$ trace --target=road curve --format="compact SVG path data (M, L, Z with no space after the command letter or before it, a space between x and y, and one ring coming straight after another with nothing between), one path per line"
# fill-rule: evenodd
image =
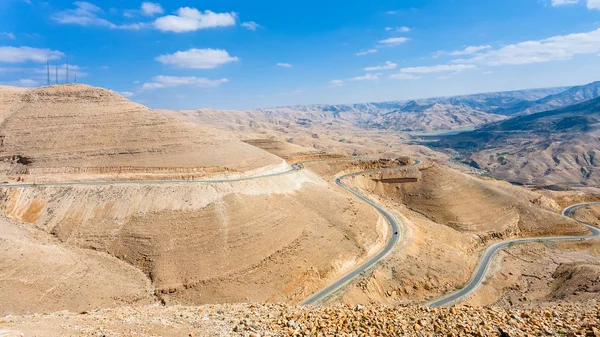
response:
M444 296L441 298L429 303L428 307L434 308L448 305L462 299L474 291L482 282L495 254L502 249L510 245L537 242L570 241L589 240L600 237L600 230L585 223L577 221L588 228L592 234L587 236L572 236L550 237L529 238L509 240L492 245L486 250L473 275L467 284L462 289ZM583 203L567 207L562 212L563 216L573 217L573 212L578 208L590 205L596 205L600 203Z
M381 171L382 170L367 170L348 174L338 177L335 182L337 184L360 200L368 204L377 210L386 220L390 226L391 234L389 241L383 249L377 254L371 257L366 261L325 288L315 293L301 303L307 305L313 305L323 300L342 288L355 278L376 264L391 252L400 239L400 225L395 217L389 211L375 203L365 196L343 184L342 180L347 177L357 176L362 174ZM415 158L415 163L410 166L415 166L420 164L419 160Z
M315 304L329 296L340 289L345 285L365 271L373 266L391 252L400 239L400 226L398 222L392 214L363 195L353 190L342 183L343 178L384 170L385 169L376 169L357 172L344 175L337 178L334 182L340 186L360 200L368 204L377 210L387 221L391 230L391 235L389 240L385 247L377 254L366 261L330 285L314 294L302 303L304 304ZM372 161L377 159L365 158L349 157L351 158L339 158L308 160L299 162L292 164L288 170L280 172L241 178L205 180L152 180L130 181L104 181L70 182L42 183L37 184L33 183L0 184L0 188L39 187L89 186L108 185L149 185L172 184L188 184L199 183L203 184L226 183L252 180L285 175L297 171L302 170L304 164L317 162L338 161ZM414 159L415 163L409 166L416 166L421 163L419 159Z

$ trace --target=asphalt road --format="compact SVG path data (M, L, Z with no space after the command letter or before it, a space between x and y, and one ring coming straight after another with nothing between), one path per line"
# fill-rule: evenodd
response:
M344 175L336 179L336 184L340 186L360 200L368 204L374 208L385 218L389 225L391 230L391 235L389 240L385 247L377 254L369 259L328 286L312 295L301 304L307 305L314 305L335 293L354 279L373 266L381 260L391 252L400 239L401 229L397 219L388 211L384 208L378 205L365 196L343 184L342 180L347 177L357 176L362 174L381 171L382 170L368 170ZM421 163L417 158L413 167Z
M593 234L586 236L539 237L541 238L529 238L509 240L495 244L489 247L485 252L473 275L465 287L457 291L447 295L439 299L429 303L428 306L432 308L449 305L462 299L474 291L482 282L494 256L497 252L506 247L511 245L538 242L570 241L587 240L593 239L600 236L600 230L580 221L581 224L586 226ZM596 205L600 203L583 203L581 204L573 205L566 208L562 211L562 215L572 217L572 213L578 208L589 205Z
M391 235L389 240L383 250L360 265L350 272L346 274L332 284L314 294L304 301L304 304L315 304L329 296L340 289L352 280L373 266L391 252L399 240L401 231L399 223L392 214L363 195L353 190L342 183L343 178L374 172L381 171L382 169L376 170L368 170L344 175L336 179L336 184L340 186L360 200L375 208L387 221L391 230ZM44 187L77 186L120 185L149 185L172 184L188 184L199 183L203 184L226 183L253 180L285 175L295 171L301 170L303 164L315 162L338 161L360 161L377 160L369 158L352 158L340 158L316 160L308 160L292 164L288 170L280 172L256 176L240 178L207 180L154 180L132 181L104 181L70 182L44 183L35 184L31 183L0 184L0 188L5 187L13 188L17 187ZM420 160L415 159L415 166L421 164Z
M339 161L362 161L377 160L370 158L363 158L351 157L349 158L340 158L322 159L301 161L293 164L285 171L248 177L199 180L150 180L128 181L93 181L71 182L41 183L26 183L0 184L0 188L3 187L44 187L79 186L117 185L150 185L173 184L191 184L196 183L203 184L226 183L245 181L267 178L285 175L302 169L302 164L314 162Z

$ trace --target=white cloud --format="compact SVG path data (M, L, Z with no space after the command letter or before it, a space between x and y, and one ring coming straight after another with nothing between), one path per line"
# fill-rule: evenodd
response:
M438 65L430 66L410 67L399 69L403 73L410 73L425 74L429 73L450 72L459 72L465 70L476 68L476 65L466 64L453 64L451 65Z
M363 51L362 51L355 54L355 55L360 56L366 55L369 54L377 53L379 51L376 49L371 49Z
M179 51L173 54L162 55L155 58L156 61L169 65L173 65L180 68L199 69L211 69L230 62L235 62L239 60L237 57L231 57L226 50L214 49L194 49L196 48L185 51Z
M386 14L393 15L398 13L398 12L394 10L389 10L391 11L387 11Z
M131 92L124 91L119 93L120 95L126 98L130 98L134 96L134 94L135 93Z
M209 10L202 12L194 8L184 7L177 10L176 15L170 15L158 18L154 23L154 26L161 31L169 31L178 33L195 31L197 30L211 28L232 26L236 24L237 15L234 13L216 13Z
M136 80L132 83L136 84L140 84L142 82L138 80Z
M394 38L390 38L379 41L379 43L388 46L396 46L404 43L408 41L409 39L405 37L392 37Z
M392 74L389 76L391 79L408 80L419 79L422 77L414 75L403 73L398 73L396 74Z
M62 24L74 24L84 26L101 26L108 27L112 29L119 29L138 30L146 27L148 25L144 23L136 23L120 25L115 24L99 16L104 13L102 9L88 2L76 1L78 2L74 2L75 8L58 12L53 15L52 19Z
M288 68L292 67L292 65L288 63L277 63L277 66L281 67Z
M572 4L576 4L580 1L578 0L551 0L551 2L552 6L556 7L557 6L568 5Z
M484 75L488 75L493 74L493 71L485 71L481 73Z
M412 29L406 26L402 26L400 27L386 27L385 30L388 31L395 31L405 33L412 31L410 30Z
M600 0L587 0L587 8L590 9L595 9L600 10Z
M104 70L106 70L110 69L110 67L106 65L99 67Z
M0 32L0 37L7 38L13 40L17 39L16 38L16 37L13 33L9 32Z
M365 75L352 78L348 79L351 81L367 81L378 80L380 74L365 74Z
M584 33L577 33L566 35L560 35L540 40L533 40L505 46L499 49L479 53L470 58L455 60L454 63L469 64L482 64L491 66L512 65L519 65L571 59L573 56L585 54L595 54L600 52L600 29Z
M384 70L395 69L397 66L397 64L386 60L385 65L369 67L364 68L363 70L367 72L382 70Z
M329 86L332 87L339 87L344 85L344 81L342 80L333 80L329 82Z
M444 51L438 51L434 53L434 57L438 57L444 55L458 56L463 55L469 55L474 54L483 50L491 49L493 47L489 45L482 45L480 46L469 46L463 49L448 52Z
M141 90L150 90L168 88L176 87L181 86L195 86L205 88L213 88L219 86L230 81L226 78L214 80L202 77L196 77L192 76L186 77L168 76L160 75L153 77L152 82L144 83Z
M45 62L48 60L53 60L58 59L64 56L62 52L54 50L46 49L42 49L27 47L0 47L0 62L9 63L21 63L29 61L38 62L40 63Z
M256 31L260 26L260 25L253 21L247 21L249 22L244 22L240 25L243 27L247 29L252 31Z
M141 6L141 10L145 15L152 16L156 15L161 14L165 11L164 10L161 5L157 3L147 2L143 2Z
M6 82L0 82L0 85L5 85L23 87L38 87L41 83L37 81L32 79L19 79L21 80Z

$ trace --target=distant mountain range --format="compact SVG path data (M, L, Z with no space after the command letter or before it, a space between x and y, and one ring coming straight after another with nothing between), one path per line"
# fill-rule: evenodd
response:
M433 147L442 148L450 148L456 150L463 160L488 171L495 177L525 184L545 185L599 185L600 178L600 97L581 103L558 109L520 116L485 126L473 131L443 138ZM576 90L568 90L573 93L582 93L581 86ZM557 102L553 99L547 102Z
M299 113L308 113L312 115L328 114L322 118L334 117L343 119L362 127L410 132L415 131L424 132L444 130L462 129L466 127L476 127L484 124L501 120L507 118L503 114L490 112L525 104L524 102L534 102L542 98L558 94L570 88L567 87L554 88L534 89L479 94L449 97L443 97L402 101L376 102L371 103L328 105L320 104L268 109L261 110L274 114L295 111Z
M331 105L321 104L294 106L260 110L272 114L297 112L299 117L303 113L308 113L313 116L321 114L323 119L337 118L348 121L359 127L408 132L430 132L470 128L474 128L487 124L503 120L510 117L554 109L571 105L595 98L600 96L600 81L585 85L573 87L562 87L487 93L448 97L442 97L413 100Z
M572 87L558 93L550 95L534 101L525 99L519 102L517 102L494 109L488 111L491 113L507 115L512 116L510 115L528 114L555 109L583 102L600 96L600 80L586 85Z

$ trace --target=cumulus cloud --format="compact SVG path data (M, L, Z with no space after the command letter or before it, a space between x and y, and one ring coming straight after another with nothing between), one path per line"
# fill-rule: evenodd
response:
M229 80L224 78L215 80L202 77L196 77L192 76L186 77L168 76L161 75L153 77L152 82L144 83L141 90L151 90L169 88L181 86L194 86L204 88L212 88L217 87L225 83L229 82Z
M452 64L450 65L439 65L429 66L409 67L400 69L401 73L408 73L425 74L429 73L452 72L458 72L470 69L476 68L476 65L466 64Z
M587 8L589 9L593 9L600 10L600 0L588 0L587 3Z
M165 11L164 10L161 5L157 3L147 2L143 2L141 6L141 10L143 14L150 16L161 14Z
M260 26L260 25L253 21L247 21L249 22L244 22L240 25L243 27L247 29L252 31L256 31Z
M455 60L454 63L469 64L482 64L491 66L512 65L517 65L539 63L560 60L567 60L577 55L588 54L595 54L600 52L600 29L584 33L577 33L565 35L560 35L540 40L532 40L505 46L499 49L490 50L476 54L469 58Z
M395 69L397 66L397 64L390 61L386 61L385 64L385 65L369 67L364 68L363 70L367 72L373 71L384 70Z
M55 60L60 58L64 56L64 53L54 50L46 49L42 49L27 47L0 47L0 62L9 63L22 63L30 61L42 63L48 60Z
M368 49L370 50L361 51L355 54L355 55L360 56L376 53L379 51L376 49Z
M277 63L277 66L281 67L288 68L292 67L292 65L288 63Z
M444 55L458 56L465 55L469 55L474 54L483 50L491 49L493 47L489 45L482 45L480 46L469 46L463 49L448 52L444 51L438 51L434 53L434 57L438 57Z
M231 62L235 62L239 60L237 57L231 57L226 50L216 49L196 49L194 48L186 51L179 51L173 54L162 55L155 58L155 60L163 64L175 66L179 68L200 69L211 69Z
M395 73L397 74L392 74L388 77L392 79L405 80L410 80L419 79L422 77L411 74L403 73Z
M404 43L408 41L409 39L405 37L392 37L394 38L390 38L379 41L380 44L388 46L396 46Z
M126 98L130 98L134 96L134 93L132 92L122 91L124 92L119 92L120 95Z
M124 29L135 30L142 29L148 25L144 23L137 23L118 25L111 22L100 16L104 13L102 9L88 2L76 1L78 2L74 2L75 8L58 12L52 15L52 19L62 24L74 24L84 26L102 26L114 29Z
M195 31L210 28L232 26L236 24L237 17L236 13L217 13L207 10L203 12L193 8L188 7L178 8L176 15L170 15L158 18L154 23L154 26L161 31L167 31L179 33Z

